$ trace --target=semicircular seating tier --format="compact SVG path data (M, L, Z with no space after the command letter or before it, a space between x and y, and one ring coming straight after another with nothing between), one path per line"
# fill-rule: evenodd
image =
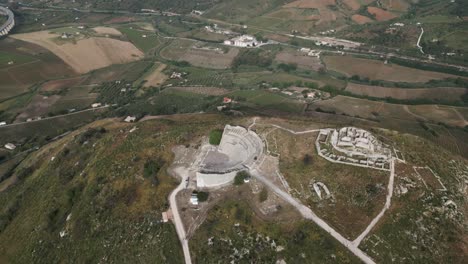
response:
M209 187L213 185L218 185L225 184L232 180L236 172L252 167L263 153L263 143L260 137L254 132L242 127L226 125L222 137L221 141L218 147L207 152L207 153L200 165L197 175L197 185L201 187Z

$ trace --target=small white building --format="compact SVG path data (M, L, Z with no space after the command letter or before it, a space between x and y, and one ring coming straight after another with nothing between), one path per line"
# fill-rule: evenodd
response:
M229 40L225 40L224 43L226 45L234 46L239 47L256 47L259 43L256 39L255 37L248 35L243 35Z
M195 193L191 195L190 202L192 205L197 205L199 204L198 197L196 193Z
M135 122L136 121L136 117L134 116L128 116L123 120L128 123Z
M12 150L16 149L16 146L15 145L11 143L6 143L4 147L7 149Z

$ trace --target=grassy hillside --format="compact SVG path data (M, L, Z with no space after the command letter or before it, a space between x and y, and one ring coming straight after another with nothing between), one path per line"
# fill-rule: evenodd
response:
M110 120L103 120L76 131L64 138L48 145L26 158L16 169L11 177L15 177L18 182L0 194L0 263L21 263L94 262L98 261L131 263L137 261L144 263L181 263L183 256L173 225L160 223L161 213L168 208L167 197L178 182L168 174L167 169L172 160L172 147L176 144L186 144L203 134L206 128L217 124L219 117L204 116L203 120L193 117L168 120L147 121L136 125L137 131L128 132L134 126ZM147 164L151 164L152 171L146 171Z

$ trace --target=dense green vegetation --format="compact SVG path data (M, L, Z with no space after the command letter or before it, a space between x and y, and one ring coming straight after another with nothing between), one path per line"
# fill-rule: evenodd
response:
M223 130L219 129L215 129L211 131L209 137L209 143L212 145L219 145L221 141L223 133Z
M251 175L246 171L241 171L237 173L234 179L233 185L241 185L246 181L244 180L250 179Z

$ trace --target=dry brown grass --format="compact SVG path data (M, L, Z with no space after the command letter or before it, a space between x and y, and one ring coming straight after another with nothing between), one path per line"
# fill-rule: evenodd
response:
M32 100L27 106L27 107L23 109L21 114L17 116L15 121L26 121L27 118L29 118L44 117L49 111L50 107L60 99L60 96L56 95L50 96L49 97L40 95L35 95Z
M343 3L348 7L353 10L357 10L359 9L361 5L359 1L357 0L343 0Z
M427 120L435 122L440 122L451 125L458 126L464 126L468 124L457 112L455 107L442 106L432 105L416 105L412 106L408 106L408 109L413 113L426 119Z
M417 122L421 120L426 121L431 121L438 124L439 122L455 126L464 126L468 124L463 117L459 110L464 108L453 107L449 106L425 105L411 105L393 104L349 97L345 96L337 96L333 98L312 104L312 109L318 108L329 111L335 111L338 115L345 114L351 116L372 119L376 118L375 114L377 114L379 120L391 121L392 120L399 123L411 123L417 126Z
M316 71L322 67L323 66L319 58L308 56L306 54L297 52L281 52L276 55L276 56L275 60L284 63L288 63L297 64L298 67L303 68L310 69Z
M167 80L168 76L163 73L164 68L165 69L167 65L163 64L160 64L157 68L144 79L146 81L144 85L144 87L159 86Z
M86 73L93 70L106 67L115 64L120 64L138 60L143 58L143 53L139 50L131 43L113 39L96 37L79 40L75 43L67 43L59 45L52 40L59 36L55 34L51 34L46 30L37 32L13 35L12 37L39 45L49 50L59 57L74 69L77 73Z
M298 0L296 1L295 1L285 5L284 7L293 8L320 8L325 7L329 5L336 5L336 1L334 0Z
M357 75L375 80L384 80L398 82L421 82L423 83L435 79L442 79L450 77L455 78L458 76L443 73L427 71L405 67L394 64L384 64L383 61L359 58L348 56L326 56L322 58L329 69L344 73L348 76Z
M346 90L354 94L380 98L384 98L389 97L402 100L421 99L435 99L451 101L459 101L461 98L461 96L468 92L467 88L444 87L430 88L394 88L375 86L358 84L354 83L348 83Z
M369 13L374 15L376 20L379 21L385 21L390 20L397 17L397 16L392 13L382 9L375 7L368 6L367 10Z
M403 12L407 11L410 6L411 5L407 2L409 1L401 0L381 0L382 5L387 9L390 10L398 11L399 12Z
M236 57L239 52L239 50L235 48L230 49L227 53L223 53L209 50L197 49L192 48L186 51L181 57L181 59L187 61L196 66L209 68L216 69L225 69L230 67L234 58Z
M368 196L365 186L379 184L386 185L388 178L388 173L345 165L338 165L327 161L316 154L314 143L316 134L299 135L295 136L282 130L276 130L269 133L267 140L270 147L280 153L280 170L292 189L291 193L313 209L315 213L349 239L354 238L361 233L384 204L385 190L381 189L374 197ZM315 193L309 186L311 181L320 181L327 185L334 198L334 202L329 199L320 200ZM312 161L309 165L304 164L303 159L306 154L310 156Z
M362 15L356 14L352 16L351 19L358 24L362 24L371 23L373 20L368 17Z
M228 90L223 88L211 87L202 87L193 86L189 87L172 87L168 89L181 91L194 93L196 94L211 95L217 96L225 94L231 91Z
M71 87L79 84L83 82L86 78L87 77L79 76L81 77L77 77L66 79L48 81L42 85L40 90L44 92L48 92L61 90L65 88Z
M97 27L93 28L93 29L96 33L106 35L120 36L123 34L118 30L114 28L108 27L99 26L101 27Z

